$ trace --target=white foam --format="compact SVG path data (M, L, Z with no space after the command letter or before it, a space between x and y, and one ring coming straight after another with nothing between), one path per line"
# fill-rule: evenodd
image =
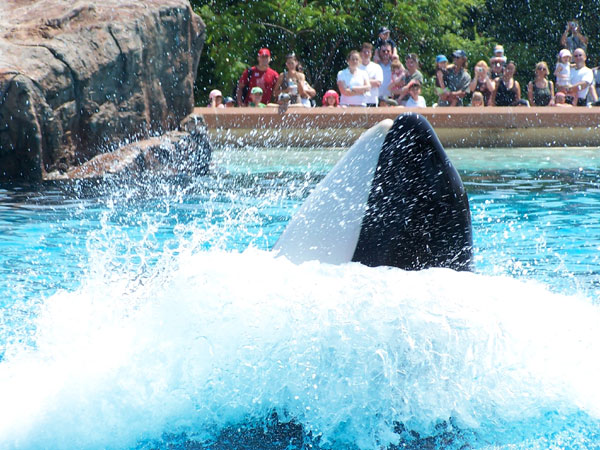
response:
M177 256L165 256L153 273L134 282L126 270L111 276L96 271L76 292L62 292L46 300L36 320L35 348L11 346L0 366L0 448L130 448L142 439L158 439L163 432L186 432L199 439L230 424L266 417L272 409L297 419L306 429L322 434L322 442L353 443L364 449L379 448L395 438L391 431L395 420L423 433L431 432L437 422L452 417L463 427L494 429L508 422L534 419L548 411L581 412L600 419L600 389L597 383L600 310L584 299L553 294L539 284L441 269L410 273L395 268L368 268L354 262L338 266L313 262L295 265L270 253L250 249L241 254L214 250L204 252L183 249Z

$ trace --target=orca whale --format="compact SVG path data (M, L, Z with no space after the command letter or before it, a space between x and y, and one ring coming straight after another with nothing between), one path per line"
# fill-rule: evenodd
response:
M365 132L318 185L294 215L274 247L278 254L296 263L312 260L336 264L354 261L370 266L392 266L407 270L419 270L434 267L443 267L458 270L472 270L472 227L468 199L460 176L450 161L432 127L423 116L413 113L405 113L392 120L386 119Z

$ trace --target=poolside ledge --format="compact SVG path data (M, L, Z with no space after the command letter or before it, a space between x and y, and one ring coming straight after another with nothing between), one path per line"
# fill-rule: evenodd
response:
M443 145L449 147L541 147L545 146L560 147L573 146L600 147L600 108L519 107L515 108L430 108L410 109L425 116L435 129ZM212 140L217 145L261 146L284 145L303 147L308 146L336 147L349 145L366 129L386 118L394 119L397 115L410 110L399 107L363 108L290 108L284 113L279 113L276 107L262 108L195 108L194 112L204 117Z

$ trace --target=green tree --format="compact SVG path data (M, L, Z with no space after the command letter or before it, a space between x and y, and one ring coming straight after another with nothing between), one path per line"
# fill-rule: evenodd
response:
M308 78L320 96L328 89L336 87L336 72L346 67L345 57L351 49L358 49L363 41L374 42L379 26L386 25L392 30L392 37L397 42L401 60L410 52L419 53L423 74L433 78L435 54L448 53L457 48L464 48L471 56L471 60L487 56L490 51L490 39L479 31L475 18L483 14L484 0L411 0L403 1L383 0L331 1L315 0L191 0L195 10L207 24L207 38L197 77L197 99L199 104L205 104L209 89L219 88L227 95L233 93L237 80L245 68L256 63L257 50L262 47L269 47L273 56L272 68L283 71L285 55L293 50L303 63ZM431 93L426 89L429 104L433 99Z

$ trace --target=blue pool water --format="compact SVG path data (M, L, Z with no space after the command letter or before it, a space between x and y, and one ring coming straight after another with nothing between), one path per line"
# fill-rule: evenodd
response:
M0 448L31 449L192 449L380 448L396 444L399 448L600 449L600 390L598 386L600 335L600 152L596 149L460 149L448 151L466 186L472 210L476 261L474 274L441 269L413 272L351 264L336 266L311 262L296 266L268 252L296 208L341 155L344 150L230 149L216 152L211 173L199 179L142 177L138 179L0 186Z

